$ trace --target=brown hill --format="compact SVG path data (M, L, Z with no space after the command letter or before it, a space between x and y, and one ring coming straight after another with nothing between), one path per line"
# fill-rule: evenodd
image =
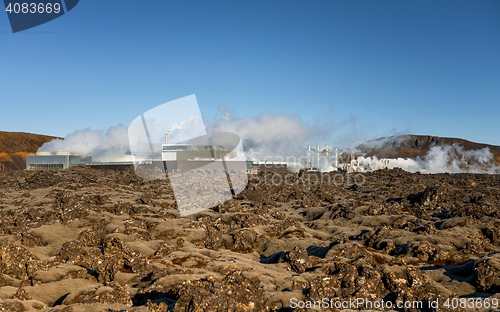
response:
M500 146L486 144L473 142L457 138L450 138L425 135L419 135L407 134L405 135L401 135L388 137L384 137L366 142L360 145L356 146L356 149L367 155L365 156L376 156L379 158L412 158L425 156L432 147L437 146L445 146L449 145L460 146L465 150L478 150L488 147L495 157L496 162L500 164Z
M25 169L26 163L26 154L35 153L41 145L42 146L45 142L49 142L57 137L21 132L0 132L0 170L21 170Z

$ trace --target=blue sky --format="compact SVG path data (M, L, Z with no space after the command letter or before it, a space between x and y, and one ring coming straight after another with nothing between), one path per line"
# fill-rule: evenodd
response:
M297 115L309 126L334 124L336 131L354 131L353 139L364 140L397 133L408 133L458 137L474 141L500 145L498 121L500 113L500 1L178 1L82 0L71 12L53 21L23 32L12 34L6 14L0 12L0 100L1 116L0 131L20 131L62 136L81 128L103 129L120 124L127 125L138 115L160 104L195 93L206 124L216 119L219 106L225 105L236 118L253 118L263 113Z

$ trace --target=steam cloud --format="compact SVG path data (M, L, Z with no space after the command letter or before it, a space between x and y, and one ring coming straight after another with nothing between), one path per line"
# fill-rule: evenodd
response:
M195 124L199 122L198 118L196 116L192 116L187 119L183 121L178 125L175 125L171 127L169 131L177 130L181 130L185 124Z
M209 132L230 132L240 135L246 155L239 155L238 159L260 160L266 157L279 157L294 156L298 158L304 155L305 151L303 147L306 142L325 142L321 137L326 131L321 132L318 127L312 127L305 124L299 117L282 114L265 114L252 118L234 118L226 111L220 119L207 126ZM127 127L120 125L110 128L105 131L87 129L79 130L67 135L64 140L56 139L43 145L39 148L38 152L52 152L61 151L92 155L94 161L118 161L124 155L130 153ZM178 142L192 138L187 136L193 131L189 130L200 124L199 120L193 117L171 127L171 142ZM153 142L158 145L164 142Z
M274 115L263 114L257 117L251 118L229 118L226 112L223 118L213 125L209 126L209 132L230 132L238 134L242 141L247 158L252 160L263 159L267 156L271 158L281 156L281 157L290 156L297 154L304 155L299 150L305 142L318 134L318 130L303 123L298 116L290 116L282 114Z
M130 153L129 147L127 127L120 125L109 128L105 131L87 129L79 130L67 135L65 139L55 139L42 145L38 150L38 152L53 152L60 151L78 153L85 155L92 155L93 161L118 161L124 158L123 156Z
M227 110L222 108L222 117L207 126L207 132L230 132L239 135L242 141L245 155L238 155L237 159L261 160L266 159L284 160L291 159L304 160L306 153L305 145L310 144L314 146L319 142L324 144L331 142L333 127L315 126L310 126L304 123L299 117L282 114L263 114L259 116L250 118L234 118ZM434 146L425 157L413 159L392 159L388 162L376 157L358 157L357 160L360 165L373 170L398 167L409 172L436 173L446 172L455 173L463 172L480 173L496 173L500 169L495 163L494 156L488 148L477 150L465 150L460 146L452 146L441 147ZM50 152L63 151L92 155L94 161L113 161L128 160L122 156L130 153L127 127L119 125L110 128L105 131L86 129L76 131L66 136L64 140L56 139L43 145L38 151L43 152ZM179 124L172 127L172 142L177 142L181 139L191 139L184 132L201 123L196 119L188 119ZM329 164L333 163L333 157L330 155ZM325 164L324 171L331 167Z
M362 166L375 170L387 168L392 169L397 167L409 172L436 173L498 173L499 168L494 161L494 156L488 147L477 150L464 150L462 146L456 145L449 145L442 147L436 146L432 147L423 159L417 157L416 159L402 158L383 160L376 157L366 157L361 156L357 158L357 162Z

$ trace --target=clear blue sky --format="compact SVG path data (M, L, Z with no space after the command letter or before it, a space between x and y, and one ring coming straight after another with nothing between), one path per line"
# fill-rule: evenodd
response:
M240 118L253 117L263 113L297 114L308 124L331 122L340 124L351 118L365 133L365 139L404 132L466 138L475 141L500 145L499 126L500 108L500 1L332 1L254 1L82 0L73 10L58 19L27 31L11 34L6 12L0 12L0 130L32 132L60 136L82 128L102 129L119 124L128 125L137 115L158 105L191 94L196 94L205 122L215 119L218 105L226 105Z

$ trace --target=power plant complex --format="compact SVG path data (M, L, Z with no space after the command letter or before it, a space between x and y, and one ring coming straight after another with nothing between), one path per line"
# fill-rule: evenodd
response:
M181 172L185 171L200 172L245 172L249 174L256 174L260 172L286 172L290 170L304 169L308 171L333 171L356 172L368 171L371 169L359 163L355 156L355 142L351 143L351 161L339 161L339 155L338 148L326 145L322 148L319 144L315 148L309 144L302 157L298 160L290 161L287 157L287 161L256 161L242 160L236 152L235 146L228 146L219 142L231 141L229 136L222 140L206 136L180 143L170 143L170 130L165 135L165 142L161 146L161 151L154 153L145 153L145 156L137 157L133 155L123 155L115 157L120 161L93 161L92 155L84 155L65 151L49 152L38 152L33 155L26 155L26 170L63 170L75 166L82 166L99 169L123 170L132 166L166 172ZM390 159L382 159L383 167L388 168Z
M26 170L63 170L75 166L82 166L99 169L123 170L132 166L155 170L160 170L164 172L180 172L184 171L201 172L245 172L249 174L256 174L260 172L285 172L292 170L304 169L308 171L333 171L356 172L367 171L371 170L358 162L355 157L354 141L351 147L351 161L339 161L339 155L338 148L326 145L322 148L319 144L315 147L308 145L304 156L299 158L299 161L252 161L238 159L237 154L233 149L219 144L212 144L208 141L191 141L180 143L170 143L170 130L165 136L165 143L161 145L161 152L143 157L135 157L131 155L122 155L117 157L121 161L93 161L92 155L84 155L65 151L51 152L38 152L33 155L26 155ZM389 167L390 159L381 159L385 168Z
M26 170L63 170L75 166L82 166L99 169L125 170L127 167L138 166L144 169L159 170L166 172L181 172L185 171L200 172L217 172L221 171L230 172L237 172L251 174L255 174L259 172L287 172L287 163L274 161L257 161L237 160L235 153L231 150L220 145L179 143L169 143L169 134L167 133L165 141L161 149L161 155L148 157L135 158L127 154L129 161L100 162L94 162L91 155L82 155L77 153L65 152L38 152L34 155L27 155L26 160Z

